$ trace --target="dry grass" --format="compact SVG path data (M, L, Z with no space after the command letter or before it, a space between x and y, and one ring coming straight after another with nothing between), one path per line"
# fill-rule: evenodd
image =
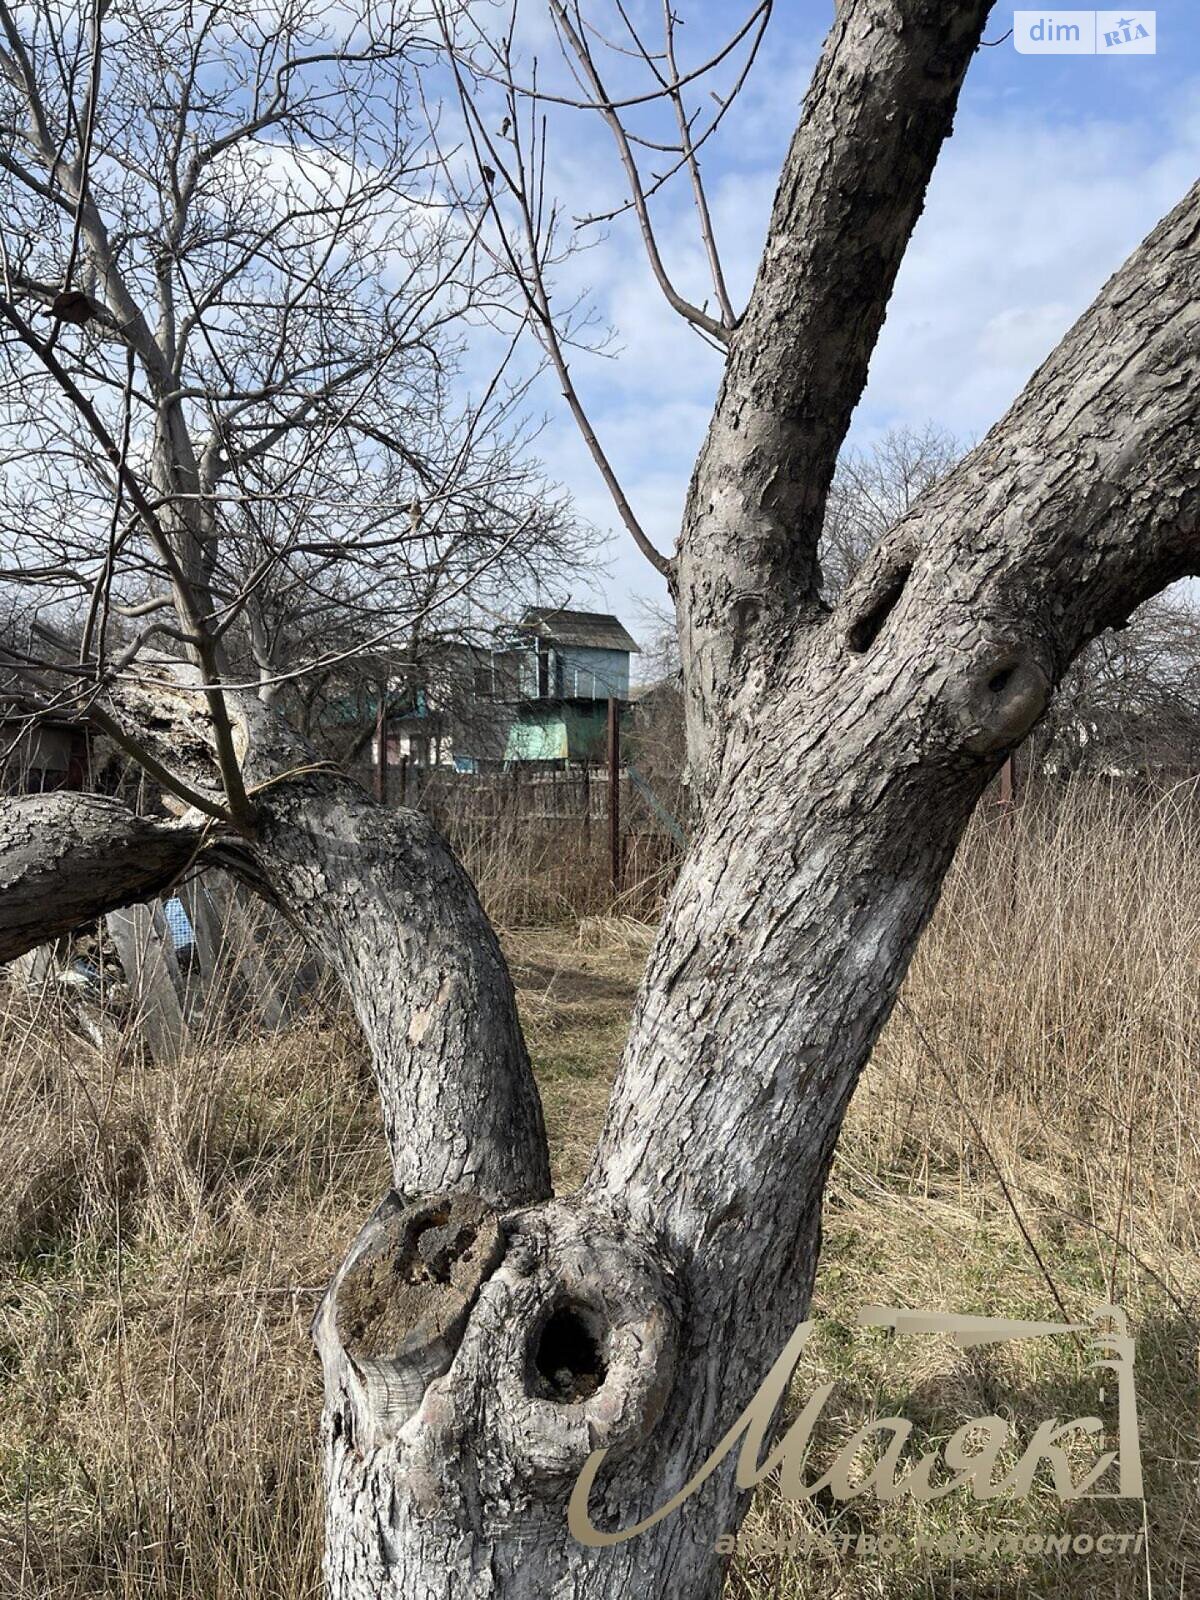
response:
M784 1594L792 1600L942 1597L1190 1596L1200 1592L1200 1385L1196 1379L1200 1318L1200 855L1196 813L1181 792L1157 802L1081 789L1064 804L1038 803L1005 825L976 828L965 849L852 1109L831 1182L815 1314L832 1322L809 1347L798 1388L838 1381L817 1456L822 1459L873 1415L902 1414L919 1424L913 1455L942 1442L966 1417L1000 1411L1027 1437L1042 1418L1093 1415L1099 1386L1086 1354L1069 1340L1038 1340L967 1354L940 1340L894 1338L854 1327L856 1309L867 1302L1060 1321L1108 1301L1127 1308L1135 1337L1146 1497L1145 1550L1111 1557L933 1556L917 1545L934 1537L998 1531L1048 1535L1143 1531L1141 1507L1131 1502L1081 1503L1065 1511L1043 1487L1026 1503L977 1504L959 1494L929 1508L823 1501L791 1508L761 1494L745 1538L760 1547L782 1535L896 1535L897 1553L799 1561L778 1555L741 1561L732 1594L739 1600Z
M796 1531L895 1532L901 1545L888 1560L746 1555L735 1568L735 1600L1033 1596L1187 1596L1200 1591L1197 1525L1200 1127L1200 864L1194 817L1182 804L1085 794L974 830L853 1109L832 1182L816 1311L830 1323L810 1348L800 1383L839 1382L818 1447L826 1452L871 1414L904 1412L937 1441L967 1415L1012 1405L1022 1421L1091 1410L1095 1385L1075 1348L1052 1341L1010 1347L984 1360L936 1344L852 1329L856 1307L867 1301L1056 1318L1055 1292L1073 1317L1110 1296L1128 1307L1138 1337L1148 1550L1137 1559L941 1558L913 1548L913 1535L993 1526L1033 1531L1130 1526L1127 1507L1062 1510L1043 1492L1021 1508L945 1501L936 1509L784 1506L764 1492L748 1524L751 1541ZM0 1027L0 1596L294 1600L319 1593L318 1377L305 1332L317 1291L387 1179L362 1046L343 1017L322 1013L278 1039L207 1040L171 1073L146 1065L131 1038L101 1052L70 1039L56 1022L54 998L10 994ZM628 909L594 906L581 926L529 928L507 939L563 1185L577 1181L598 1124L650 932ZM1047 1264L1053 1292L1020 1232L1005 1186Z
M304 1031L196 1056L174 1071L155 1070L130 1049L114 1059L44 1047L8 1061L2 1096L11 1166L5 1187L6 1261L0 1272L0 1593L57 1596L127 1595L296 1596L311 1591L319 1554L313 1420L318 1391L305 1326L333 1256L386 1184L373 1096L359 1045L343 1027ZM23 1022L14 1005L6 1020L10 1036Z
M637 816L624 815L620 893L614 897L607 821L601 816L585 822L582 817L554 820L531 814L528 791L496 789L492 801L496 808L492 815L482 816L471 808L469 792L454 784L434 788L421 799L481 890L487 912L498 927L525 928L617 915L637 920L657 917L677 869L678 853L668 836L658 831L645 831Z

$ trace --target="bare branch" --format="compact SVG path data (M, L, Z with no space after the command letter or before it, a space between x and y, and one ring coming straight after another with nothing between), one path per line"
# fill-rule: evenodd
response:
M691 124L686 112L680 86L680 76L675 58L674 37L676 22L671 0L663 0L666 60L670 71L669 94L676 113L680 137L691 182L702 238L709 264L715 293L722 312L722 321L725 328L732 329L737 320L725 281L692 133Z
M576 30L560 0L549 0L550 9L563 36L572 50L596 101L599 112L614 138L630 189L644 245L653 275L669 305L683 318L723 344L729 337L729 323L712 317L680 295L671 282L661 258L637 164L632 152L627 134L612 102L606 94L598 69L585 36ZM702 221L707 218L707 209L703 204L703 192L699 189ZM699 176L693 165L694 181L698 186ZM683 130L685 144L689 141L685 123ZM678 91L667 90L676 98Z
M514 151L511 165L504 159L472 99L459 64L451 48L450 55L469 140L482 181L483 206L496 228L500 249L529 308L533 329L555 372L565 400L625 526L641 553L664 576L670 575L672 564L652 543L638 519L599 440L574 383L553 312L543 265L543 244L529 190L528 171L522 150L516 93L509 94L509 119ZM517 207L525 249L519 253L512 244L493 189L498 171Z
M128 468L121 448L112 439L90 400L81 391L53 352L38 339L9 302L0 298L0 313L24 344L40 360L91 430L128 494L170 576L177 609L194 649L195 657L201 668L222 778L235 825L249 832L253 826L253 812L246 795L227 708L222 695L215 643L196 604L194 594L157 515L150 506L135 475Z

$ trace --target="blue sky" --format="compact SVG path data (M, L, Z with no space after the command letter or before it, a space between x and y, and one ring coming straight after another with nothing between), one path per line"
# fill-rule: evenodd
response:
M1158 54L1133 58L1022 56L1009 41L977 54L897 287L850 439L862 445L892 425L936 423L968 441L986 432L1127 253L1192 184L1200 167L1200 7L1197 0L1168 0L1157 9ZM665 308L628 221L619 221L568 265L560 280L564 296L587 291L600 321L614 329L616 356L576 355L572 369L593 421L645 526L663 550L672 548L691 468L719 382L719 358ZM764 47L745 92L705 151L710 200L736 304L750 285L780 165L832 8L827 0L778 0ZM610 500L551 384L537 395L550 417L540 445L550 470L572 489L580 509L600 531L607 571L569 599L616 610L636 627L638 598L663 599L664 587L620 528ZM615 149L598 118L569 111L552 122L549 180L571 214L602 210L624 195ZM661 246L681 289L702 298L708 289L687 193L678 186L655 203ZM684 65L705 57L743 13L729 4L674 2L687 19L678 41ZM986 36L996 40L1012 26L1012 7L997 7ZM633 9L651 33L662 11L656 0ZM532 23L530 43L546 59L548 43Z

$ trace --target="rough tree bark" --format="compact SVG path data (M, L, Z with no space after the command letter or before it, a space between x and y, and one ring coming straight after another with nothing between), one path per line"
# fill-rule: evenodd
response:
M694 781L704 798L700 825L650 959L604 1129L580 1193L550 1200L541 1116L501 956L469 882L424 818L379 810L346 779L319 765L264 707L241 703L235 717L257 829L237 841L180 825L116 824L111 807L95 808L94 826L118 861L97 884L85 801L21 801L19 854L5 863L0 955L33 943L33 895L63 901L44 931L163 885L181 855L214 854L286 909L341 972L375 1054L396 1185L351 1247L314 1324L326 1379L327 1573L336 1600L712 1600L724 1577L712 1544L745 1510L727 1463L685 1508L629 1542L593 1549L570 1537L565 1510L573 1482L595 1449L609 1450L590 1494L592 1523L607 1530L640 1521L681 1487L740 1413L806 1308L818 1257L821 1195L844 1113L976 801L1086 641L1171 580L1200 569L1196 351L1200 190L1193 190L1114 277L997 428L884 539L832 613L820 605L816 542L825 491L891 287L989 6L942 7L929 0L844 0L781 180L764 260L693 483L675 568ZM162 686L113 694L112 713L213 788L197 696L165 673ZM39 853L36 833L69 804L77 850Z

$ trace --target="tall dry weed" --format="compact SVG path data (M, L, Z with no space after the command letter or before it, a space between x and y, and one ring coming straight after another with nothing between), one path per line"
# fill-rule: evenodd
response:
M176 1066L148 1062L133 1024L89 1046L72 1030L69 997L51 985L0 996L0 1596L131 1600L296 1600L319 1593L318 1376L305 1331L319 1290L388 1180L370 1072L353 1022L322 1004L276 1035L245 1027L216 1006ZM1145 1343L1142 1382L1152 1546L1143 1565L1096 1572L895 1563L739 1563L733 1593L748 1600L866 1600L866 1596L1131 1596L1190 1593L1196 1559L1198 1208L1200 1157L1200 829L1192 790L1151 797L1091 787L1049 795L974 824L853 1107L831 1181L818 1310L836 1319L864 1300L1053 1315L1055 1292L1074 1314L1101 1296L1127 1303ZM633 975L649 940L647 903L613 907L600 840L595 861L496 831L458 841L494 912L509 923L593 919L522 945L516 968L565 1182L578 1175L600 1118ZM952 1363L936 1370L891 1351L873 1371L857 1349L840 1370L847 1427L878 1394L919 1397L922 1406L973 1405L995 1377ZM1070 1374L1011 1369L1000 1376L1031 1393L1052 1379L1070 1397ZM751 1527L779 1528L786 1514L763 1501Z

